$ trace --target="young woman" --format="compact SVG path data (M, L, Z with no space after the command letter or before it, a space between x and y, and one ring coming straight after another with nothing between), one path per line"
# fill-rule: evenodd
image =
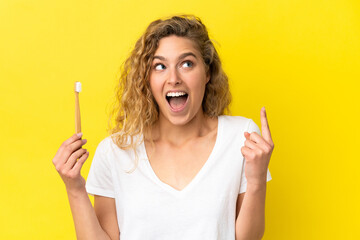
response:
M143 35L137 42L130 56L125 63L117 92L118 103L113 112L116 116L116 122L110 133L97 147L87 181L80 174L81 167L90 154L82 147L86 142L80 134L72 136L62 144L53 160L54 165L65 183L78 239L120 239L124 240L147 239L165 240L190 239L261 239L264 232L264 215L266 184L271 178L268 166L274 146L271 138L264 107L261 111L262 134L252 119L225 115L231 99L227 77L223 71L219 57L208 35L206 28L199 19L193 16L175 16L170 18L152 22ZM93 209L87 193L94 195L94 207Z

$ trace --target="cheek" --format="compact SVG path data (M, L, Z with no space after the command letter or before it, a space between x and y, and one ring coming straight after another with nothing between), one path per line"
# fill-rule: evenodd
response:
M155 91L156 93L156 88L157 88L155 79L154 79L150 77L149 82L150 90L153 94L153 96Z
M200 99L201 98L202 98L205 91L206 86L207 82L206 76L205 76L201 74L200 76L198 75L194 76L191 82L190 82L192 86L192 89L195 89L195 92L198 93Z

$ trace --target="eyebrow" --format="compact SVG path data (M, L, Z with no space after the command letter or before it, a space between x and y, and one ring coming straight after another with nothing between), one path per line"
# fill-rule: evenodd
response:
M196 55L194 53L190 52L187 52L182 54L178 57L178 61L179 60L186 58L188 56L192 56L196 59L197 59ZM153 59L159 59L163 61L166 61L166 58L165 57L156 55L156 56L153 57Z

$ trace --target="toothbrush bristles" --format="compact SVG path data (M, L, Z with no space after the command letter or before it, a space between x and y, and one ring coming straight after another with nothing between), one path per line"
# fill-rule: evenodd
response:
M81 92L81 82L75 82L75 92Z

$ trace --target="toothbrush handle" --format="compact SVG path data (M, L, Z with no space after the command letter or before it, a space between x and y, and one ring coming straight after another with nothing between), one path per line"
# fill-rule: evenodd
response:
M79 93L77 92L75 92L75 129L76 133L80 133L81 131L81 123L80 114L79 97Z

